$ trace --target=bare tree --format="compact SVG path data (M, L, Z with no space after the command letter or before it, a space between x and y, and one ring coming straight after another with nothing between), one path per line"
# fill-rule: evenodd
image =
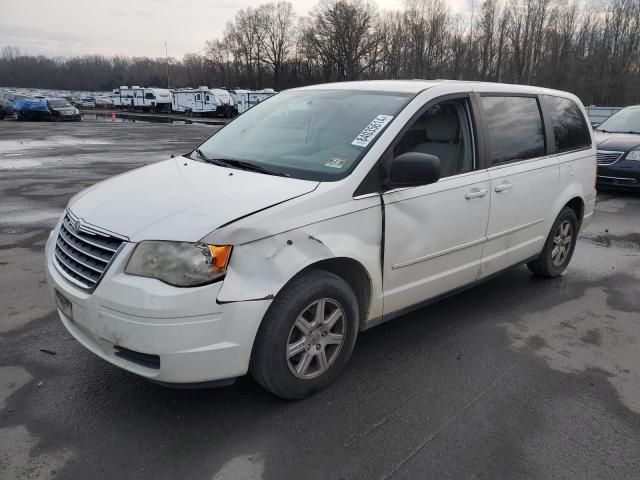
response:
M272 3L262 5L258 8L257 13L261 30L261 39L263 54L262 60L271 67L273 74L273 80L276 88L280 88L280 75L284 64L289 57L295 41L295 26L296 16L293 10L293 5L287 1L283 1L276 4Z
M640 102L640 0L485 0L471 25L469 15L452 15L445 0L407 0L403 9L379 13L371 0L322 0L307 16L297 18L291 4L285 1L239 10L220 38L206 42L204 54L188 54L181 60L171 59L172 84L178 86L217 85L258 88L273 86L280 88L326 81L383 78L454 78L534 84L572 91L588 103L623 105ZM119 85L165 85L166 65L164 59L117 57L108 58L96 55L68 58L52 58L25 55L14 46L0 49L0 85L12 86L107 90Z
M381 36L377 30L377 15L374 5L360 0L338 0L336 1L324 1L312 11L311 16L312 21L311 30L307 32L308 41L317 54L327 66L331 66L336 79L344 80L354 80L362 77L363 73L374 65L377 58L375 54L381 40Z

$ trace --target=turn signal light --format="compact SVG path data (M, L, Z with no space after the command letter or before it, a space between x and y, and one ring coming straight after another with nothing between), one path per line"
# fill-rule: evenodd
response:
M212 258L212 265L217 269L222 271L226 270L231 254L232 249L231 245L220 246L212 245L208 245Z

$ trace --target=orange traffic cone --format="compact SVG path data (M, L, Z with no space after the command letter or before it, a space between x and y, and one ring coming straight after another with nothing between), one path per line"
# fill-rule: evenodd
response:
M112 110L111 121L113 124L116 120L116 116L115 111L113 111Z

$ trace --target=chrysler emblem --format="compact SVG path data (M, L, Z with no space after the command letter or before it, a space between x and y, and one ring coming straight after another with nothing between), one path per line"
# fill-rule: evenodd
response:
M74 232L79 234L82 228L82 222L79 218L75 223L73 227Z

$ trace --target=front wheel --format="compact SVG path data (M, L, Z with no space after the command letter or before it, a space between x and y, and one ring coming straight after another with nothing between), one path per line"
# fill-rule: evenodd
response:
M355 294L343 279L326 271L311 270L298 276L279 293L264 318L255 342L251 362L251 373L258 382L269 391L285 399L301 399L325 388L339 376L349 359L354 348L358 330L358 304Z
M578 233L578 222L576 214L571 208L565 207L560 213L555 222L547 239L543 250L540 257L526 265L535 275L548 278L553 278L561 275L568 265L574 252Z

